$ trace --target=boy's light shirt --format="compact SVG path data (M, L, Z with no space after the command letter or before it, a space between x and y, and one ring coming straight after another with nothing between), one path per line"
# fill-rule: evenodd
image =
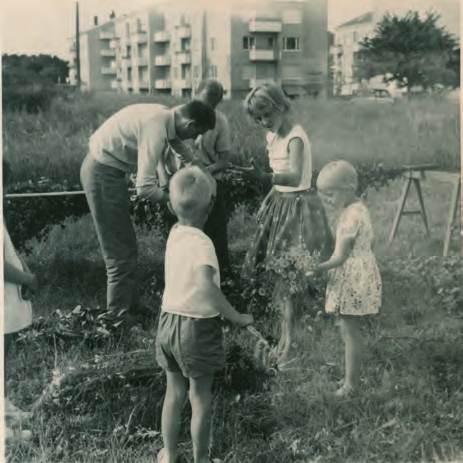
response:
M197 228L177 224L172 230L167 241L165 263L165 289L163 297L163 310L174 314L197 318L211 318L220 314L207 304L198 304L197 293L195 282L195 273L200 266L211 266L215 270L213 278L214 283L220 288L220 275L218 261L212 241L204 232Z

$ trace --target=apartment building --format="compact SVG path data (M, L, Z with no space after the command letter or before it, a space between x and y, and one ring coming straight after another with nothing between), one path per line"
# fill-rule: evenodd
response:
M365 60L361 48L360 43L365 37L373 37L376 25L386 13L402 16L411 11L416 11L422 14L432 11L441 16L439 23L458 38L460 34L459 23L459 0L442 0L438 3L434 0L408 0L404 2L400 0L374 0L372 4L374 9L335 28L334 35L334 45L330 47L330 58L333 68L334 95L348 95L355 92L367 82L361 82L356 73L356 68ZM369 84L377 87L386 86L382 82L382 75L370 80ZM387 87L391 93L399 91L394 82Z
M326 91L328 67L327 22L327 0L272 0L250 7L245 5L241 8L225 7L219 4L215 7L195 7L190 4L182 9L175 5L159 5L123 17L115 18L81 33L80 43L81 79L84 89L104 91L164 93L181 97L190 97L203 77L214 77L221 81L225 90L225 98L240 97L256 85L267 80L277 80L291 97L309 93L322 95Z

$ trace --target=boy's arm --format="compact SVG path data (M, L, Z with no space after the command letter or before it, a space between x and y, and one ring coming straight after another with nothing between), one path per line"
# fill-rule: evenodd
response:
M197 289L197 296L201 303L214 309L233 323L243 327L254 323L253 317L251 315L241 314L235 310L231 304L227 300L220 290L213 281L214 268L207 265L202 265L196 269L195 276L195 282Z
M12 283L19 285L23 285L29 287L33 291L37 291L38 287L38 283L37 278L34 274L28 273L16 267L9 262L4 261L4 281Z

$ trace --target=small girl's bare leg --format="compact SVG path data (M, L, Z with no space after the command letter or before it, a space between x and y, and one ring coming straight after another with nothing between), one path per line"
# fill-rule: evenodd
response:
M294 302L291 298L287 298L284 303L284 310L283 315L285 326L285 334L284 349L282 354L277 363L282 366L293 358L292 346L294 335Z
M345 365L346 371L345 376L344 389L354 389L358 386L360 379L362 348L362 342L360 328L360 317L358 316L341 315L341 327L343 339L345 343Z

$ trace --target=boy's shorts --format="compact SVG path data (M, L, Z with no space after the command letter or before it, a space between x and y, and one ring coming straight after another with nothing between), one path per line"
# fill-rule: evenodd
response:
M161 310L156 340L156 359L159 365L166 371L182 373L186 378L195 378L212 375L225 366L225 355L222 342L223 338L220 316L211 318L199 319L169 313Z

